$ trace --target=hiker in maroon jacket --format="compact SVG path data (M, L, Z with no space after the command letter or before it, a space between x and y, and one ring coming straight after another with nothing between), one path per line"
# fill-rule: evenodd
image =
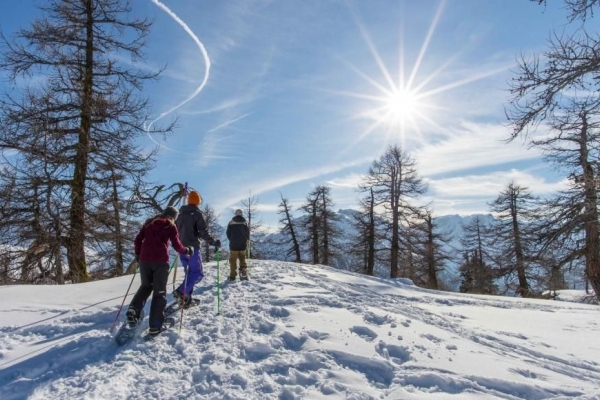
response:
M178 212L176 208L169 206L159 215L146 221L134 241L136 259L139 263L141 285L132 300L126 315L127 321L130 326L136 326L141 312L149 296L153 292L149 318L149 334L160 334L164 320L164 310L167 304L166 295L166 289L169 272L169 240L174 249L180 254L190 255L193 251L192 247L187 248L182 245L179 238L177 229L174 222L177 217Z

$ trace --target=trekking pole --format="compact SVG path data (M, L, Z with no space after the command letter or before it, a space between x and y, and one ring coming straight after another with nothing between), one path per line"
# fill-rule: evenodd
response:
M183 294L182 298L180 318L179 325L179 334L181 331L183 317L183 313L185 304L188 274L189 270L189 266L191 259L191 255L188 259L188 263L187 267L184 266L185 278L184 279ZM181 202L188 196L188 182L185 182L182 195ZM173 289L175 292L175 283L176 269L175 271L173 283Z
M173 291L175 290L176 282L176 278L178 266L179 255L176 255L176 259L174 261L175 266L174 270L173 283L172 281ZM171 266L171 269L173 269L173 263ZM170 274L170 271L169 272Z
M177 255L176 257L171 264L170 268L169 269L169 275L170 273L174 268L174 265L176 269L178 267L175 265L178 261L179 256Z
M251 261L250 263L251 257L251 243L250 238L247 242L247 277L250 278L251 276L250 272L251 266Z
M180 319L179 324L179 334L181 331L182 323L185 306L186 295L187 289L187 279L189 274L186 272L184 281L183 292L181 307ZM189 272L189 259L188 261L188 265L187 267Z
M180 200L180 204L182 204L183 203L185 198L187 195L187 182L185 182L185 185L183 191L183 195L181 199ZM176 280L177 270L177 266L175 266L175 268L172 286L173 286L173 291L175 290ZM177 258L179 258L178 255Z
M217 273L217 279L216 283L217 291L217 311L216 315L220 315L220 269L219 265L220 257L220 251L218 248L216 253Z
M139 262L138 264L138 268L136 268L136 269L133 276L126 293L124 297L121 305L114 321L110 329L111 334L114 329L117 321L120 315L120 313L122 310L125 300L128 295L130 289L134 280L136 275L139 268Z

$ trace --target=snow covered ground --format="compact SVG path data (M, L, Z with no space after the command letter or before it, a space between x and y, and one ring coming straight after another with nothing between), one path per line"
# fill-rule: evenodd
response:
M0 286L0 399L12 399L434 399L600 399L600 319L598 306L546 300L530 300L445 293L420 289L403 280L378 279L337 271L327 267L251 260L251 281L223 284L220 315L216 315L215 262L205 266L206 277L193 294L202 301L201 306L185 311L181 332L178 327L148 343L138 339L125 346L117 347L109 331L132 276L67 286ZM221 263L221 277L227 276L228 265ZM137 277L132 286L133 293L139 284Z

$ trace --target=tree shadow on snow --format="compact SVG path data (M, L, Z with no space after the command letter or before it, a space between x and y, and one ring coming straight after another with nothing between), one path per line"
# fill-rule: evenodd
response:
M104 364L112 362L120 350L114 342L112 336L108 331L108 322L114 313L105 312L92 315L80 316L69 321L74 323L87 321L92 323L82 326L75 326L70 328L66 326L53 327L58 329L44 339L33 344L36 348L21 356L8 362L9 366L0 365L0 386L3 400L21 399L28 398L39 388L59 379L70 377L88 366L96 364ZM50 329L50 325L35 327L35 330Z

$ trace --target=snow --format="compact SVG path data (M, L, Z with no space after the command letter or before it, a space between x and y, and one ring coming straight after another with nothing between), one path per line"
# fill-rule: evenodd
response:
M0 338L0 399L279 399L600 399L600 358L598 306L561 301L523 299L438 292L417 288L408 281L367 277L326 267L274 261L251 260L251 281L222 284L220 316L216 314L216 263L205 264L206 278L197 286L193 296L201 300L200 306L184 311L183 324L147 343L138 338L121 348L115 344L110 328L133 276L127 276L84 284L61 286L2 286ZM124 307L140 284L136 276ZM220 262L220 277L227 276L229 266Z

